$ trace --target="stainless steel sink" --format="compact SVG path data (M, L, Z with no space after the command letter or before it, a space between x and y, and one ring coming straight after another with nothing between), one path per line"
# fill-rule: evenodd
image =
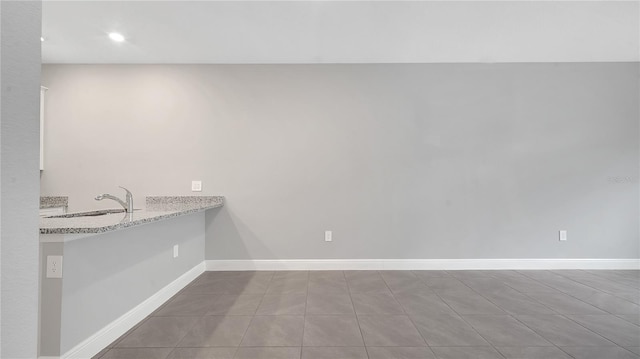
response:
M69 213L69 214L50 216L45 218L63 218L86 217L90 217L106 215L108 214L123 213L125 212L125 209L108 209L104 210L100 210L85 212Z

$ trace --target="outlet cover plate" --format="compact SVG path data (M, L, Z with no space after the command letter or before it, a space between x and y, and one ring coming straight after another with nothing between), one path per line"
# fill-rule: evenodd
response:
M47 256L47 265L46 278L62 278L62 265L63 257L58 255Z
M193 180L192 183L191 188L192 192L201 192L202 190L202 181L197 180Z
M562 241L566 241L567 239L567 231L565 230L560 230L559 233L559 240Z

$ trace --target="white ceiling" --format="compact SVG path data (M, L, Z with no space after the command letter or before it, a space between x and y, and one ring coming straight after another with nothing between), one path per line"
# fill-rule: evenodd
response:
M439 1L423 2L393 1L164 1L45 1L43 5L43 37L42 54L44 63L352 63L556 62L640 61L639 21L640 13L639 1L567 2L537 1L533 2ZM127 37L126 43L116 44L105 35L112 31L119 31Z

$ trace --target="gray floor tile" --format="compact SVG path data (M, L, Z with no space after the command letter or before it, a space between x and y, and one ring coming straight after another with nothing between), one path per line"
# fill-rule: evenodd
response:
M264 294L269 286L271 275L265 276L257 275L253 277L227 278L211 280L202 280L192 283L189 287L185 288L184 293L205 294Z
M639 356L621 347L613 346L615 347L562 347L561 349L570 354L574 359L637 359Z
M419 280L417 276L411 271L405 270L384 270L379 272L385 281L412 281Z
M570 279L574 281L599 290L611 293L614 293L625 290L632 289L632 288L612 280L594 275L585 271L553 271L557 274L561 275Z
M619 317L627 321L636 325L640 326L640 315L632 315L626 314L628 315L616 315Z
M172 348L115 348L110 350L101 358L108 359L138 359L142 358L149 359L165 359L169 354L172 350Z
M319 270L315 271L309 271L309 280L312 281L320 278L345 279L345 275L343 271L339 270Z
M448 273L452 276L456 278L462 279L477 278L483 278L490 277L493 271L487 270L447 270Z
M381 276L379 271L375 270L346 270L348 271L343 271L344 274L346 279L366 278L367 277Z
M272 280L290 279L288 280L308 280L309 278L310 272L308 271L275 271Z
M367 353L364 347L303 347L302 352L302 359L368 359Z
M233 359L300 359L301 355L301 347L240 347L237 351Z
M167 358L168 359L233 359L235 353L237 349L236 347L223 347L221 348L177 348L173 350Z
M247 294L242 295L210 295L210 300L212 304L209 308L207 315L254 315L263 295Z
M615 316L611 315L572 315L567 318L575 321L593 331L621 346L640 346L640 327Z
M195 359L232 358L242 342L239 358L308 358L356 359L367 358L364 344L378 344L368 348L370 358L434 358L426 343L432 345L439 358L494 358L498 354L482 336L455 312L459 312L491 342L497 345L505 358L569 358L559 349L538 341L545 340L562 347L578 358L637 358L640 351L640 271L562 271L356 271L206 272L144 320L108 346L101 354L104 359L130 358ZM257 324L249 331L253 318L287 318L298 317L298 330L286 324ZM409 322L383 318L408 318L400 313L410 314ZM302 343L316 345L300 348Z
M503 283L503 281L497 278L487 277L480 277L477 278L460 279L463 283L472 289L481 294L512 290L512 288Z
M302 336L304 324L304 316L254 316L241 342L241 346L245 347L250 346L288 346L293 347L302 345Z
M265 279L269 279L273 276L275 272L271 271L209 271L202 274L198 279L207 281L223 279L228 279L241 280L245 281L249 279L259 279L263 280Z
M251 316L206 316L201 318L197 321L178 345L180 347L231 347L238 346L251 320Z
M538 281L547 286L555 289L566 294L568 294L577 298L585 298L591 296L596 293L600 292L600 291L562 276L558 275L548 271L527 271L522 273L533 279Z
M207 282L225 281L233 281L243 283L241 284L260 282L268 282L273 276L275 272L267 271L223 271L219 272L206 272L194 281L192 284Z
M489 293L482 293L483 296L501 309L510 314L551 315L556 313L547 307L532 299L512 289L507 289L509 290Z
M468 292L472 290L458 279L451 277L433 277L429 278L423 279L423 282L432 290L437 293L456 292Z
M351 296L354 307L357 314L404 314L404 311L393 295L386 293L352 293Z
M308 288L309 293L347 293L348 291L347 283L343 273L341 272L326 274L328 273L319 273L311 272L309 279Z
M99 359L105 355L105 354L112 348L109 347L105 348L92 357L91 359Z
M277 278L275 274L274 277L271 281L268 287L266 294L292 294L296 293L305 294L307 293L308 285L308 279L304 277L300 276L294 276L292 275L288 276L282 275Z
M613 314L631 314L640 315L640 306L636 304L610 294L606 293L596 293L590 297L582 299L583 301L607 312Z
M637 346L633 347L626 347L624 348L634 353L635 354L640 355L640 346Z
M390 291L383 279L381 275L376 273L374 276L374 274L363 276L355 276L347 277L347 283L350 293L390 293Z
M528 296L536 300L546 306L561 314L607 314L607 313L587 303L563 293L544 293L529 293Z
M307 315L305 319L303 345L316 347L321 346L364 346L364 344L357 320L355 316L313 316Z
M456 314L439 296L432 294L423 294L403 293L395 295L396 300L400 303L406 313L412 315L446 314Z
M497 347L496 349L507 359L573 359L567 354L556 347Z
M516 316L517 319L552 343L558 346L603 346L614 345L612 343L601 336L566 318L560 315L538 316L525 316Z
M329 292L327 293L309 293L307 297L306 314L309 315L327 315L350 314L355 314L350 295L347 293L333 293Z
M640 305L640 291L636 289L632 289L634 290L629 290L617 292L615 294L616 296L633 303Z
M212 305L211 295L205 294L182 294L171 300L168 304L164 306L158 311L153 314L155 316L203 316L209 311Z
M549 292L557 292L557 290L553 288L547 286L542 283L526 277L522 276L521 278L502 278L503 283L516 290L522 293Z
M451 276L447 271L441 270L415 270L411 272L421 280L432 278L452 277Z
M434 359L436 358L430 348L426 347L367 347L367 351L370 359Z
M419 280L413 281L407 281L403 282L397 281L385 281L388 287L392 293L397 294L402 294L406 293L415 294L434 294L435 292L428 287L423 282Z
M503 359L505 358L492 347L432 347L432 349L438 359Z
M419 316L411 316L411 319L420 333L426 341L428 345L433 346L486 346L490 345L487 341L482 338L471 326L460 317L456 315L440 314L441 315Z
M426 346L425 342L413 324L409 317L402 315L360 315L358 320L366 346Z
M135 325L124 334L122 335L107 346L107 348L111 348L116 347L116 345L142 325L151 317L149 315L148 317L144 319Z
M398 301L406 313L412 315L446 314L456 314L450 306L441 299L438 295L430 294L423 294L404 293L395 295L396 300Z
M383 271L381 274L388 288L395 294L402 293L410 293L417 294L421 293L426 294L430 294L434 292L426 286L423 281L419 279L416 275L409 271Z
M304 315L306 306L307 294L284 294L282 295L265 295L262 300L255 314L258 315Z
M478 294L474 293L465 293L446 292L438 295L457 313L461 315L484 314L505 314L505 312Z
M198 319L197 317L151 317L131 333L119 342L116 346L120 348L125 347L174 347L179 342Z
M463 319L469 323L481 336L495 346L552 346L552 344L512 317L507 315L499 316L463 316Z

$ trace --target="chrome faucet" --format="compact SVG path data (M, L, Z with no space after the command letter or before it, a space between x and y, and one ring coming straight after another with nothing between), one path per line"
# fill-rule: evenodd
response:
M126 191L126 202L121 200L121 199L112 195L108 194L103 194L96 197L95 198L96 202L104 199L109 199L113 200L117 202L124 208L126 212L131 213L133 213L133 196L131 192L125 188L120 186L118 186Z

